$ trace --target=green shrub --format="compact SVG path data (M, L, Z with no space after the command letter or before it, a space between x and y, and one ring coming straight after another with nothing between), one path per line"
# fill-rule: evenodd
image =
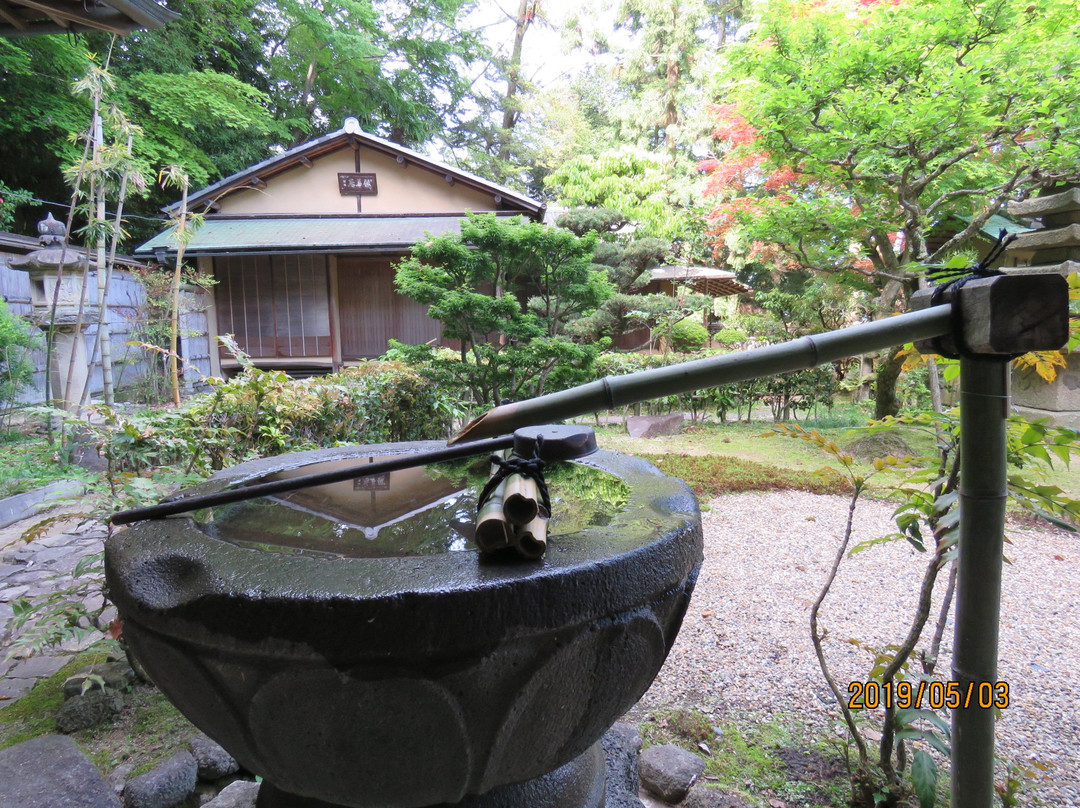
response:
M738 345L744 342L748 339L747 333L739 329L733 328L723 328L713 335L714 340L727 347Z
M709 339L709 332L702 324L688 320L684 320L675 324L671 330L671 346L673 350L680 352L691 352L699 350L705 346Z
M31 382L35 368L28 354L30 350L38 346L41 340L39 332L15 314L11 313L4 301L0 299L0 409L5 412L0 417L0 427L7 428L7 413L12 405L16 402L21 391Z
M115 470L142 470L156 465L179 463L203 472L228 466L249 458L326 446L442 438L449 433L453 411L451 404L423 375L400 362L368 362L333 374L305 379L290 379L283 373L249 367L233 379L216 382L213 392L197 397L183 410L166 410L143 417L125 418L111 412L113 429L104 446Z

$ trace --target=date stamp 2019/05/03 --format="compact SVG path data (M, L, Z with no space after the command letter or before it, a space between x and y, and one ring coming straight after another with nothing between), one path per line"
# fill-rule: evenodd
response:
M984 682L900 681L883 683L854 681L848 684L848 708L853 709L875 709L880 707L902 709L918 709L925 706L935 709L956 709L972 707L1005 709L1010 704L1010 691L1008 682Z

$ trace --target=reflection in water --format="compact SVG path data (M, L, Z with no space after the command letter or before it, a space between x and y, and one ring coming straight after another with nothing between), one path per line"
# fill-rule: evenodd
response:
M487 459L476 459L409 469L312 487L274 497L262 498L203 510L194 514L195 521L207 534L241 546L276 552L361 557L396 557L472 550L476 498L491 471ZM630 489L619 476L575 463L558 463L546 470L554 514L549 525L549 538L556 539L593 526L606 525L627 504ZM364 462L353 459L312 464L261 478L261 482L333 470Z

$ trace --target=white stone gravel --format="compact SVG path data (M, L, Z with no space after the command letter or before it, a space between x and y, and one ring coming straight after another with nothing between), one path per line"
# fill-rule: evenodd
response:
M783 492L730 495L716 498L703 516L705 560L681 633L661 673L634 712L674 705L695 705L717 716L754 718L793 713L812 727L830 728L839 712L820 674L809 637L809 612L842 538L848 503L847 497ZM1080 538L1060 531L1009 525L1003 583L998 680L1009 682L1011 705L1002 712L997 731L997 753L1010 761L1048 765L1049 771L1029 786L1029 794L1051 805L1080 807ZM873 662L872 647L900 641L912 615L927 557L900 540L845 559L819 621L827 628L826 653L840 687L864 679ZM853 543L893 532L892 504L865 500L858 505ZM950 620L938 667L938 678L949 679L952 631Z

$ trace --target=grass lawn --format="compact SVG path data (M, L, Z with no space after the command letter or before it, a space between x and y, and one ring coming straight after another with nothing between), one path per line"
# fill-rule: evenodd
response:
M801 489L822 493L845 493L849 488L834 478L822 478L817 472L823 468L837 468L837 464L818 447L808 442L771 434L771 421L757 421L750 423L720 423L686 424L680 435L646 439L631 438L622 423L596 427L598 444L601 448L637 455L649 460L668 473L686 480L700 496L751 490ZM856 457L856 468L866 472L872 470L871 457L905 453L904 447L915 455L932 455L936 452L934 436L926 429L913 426L899 426L890 432L878 451ZM1073 497L1080 498L1080 461L1067 468L1056 457L1053 469L1031 464L1023 471L1050 485L1056 485ZM854 426L818 426L814 420L799 423L807 429L814 429L846 450L854 443L865 437L866 429ZM878 477L877 481L882 488L888 487L889 477ZM591 425L589 420L580 418L580 423ZM903 444L893 443L898 438Z

